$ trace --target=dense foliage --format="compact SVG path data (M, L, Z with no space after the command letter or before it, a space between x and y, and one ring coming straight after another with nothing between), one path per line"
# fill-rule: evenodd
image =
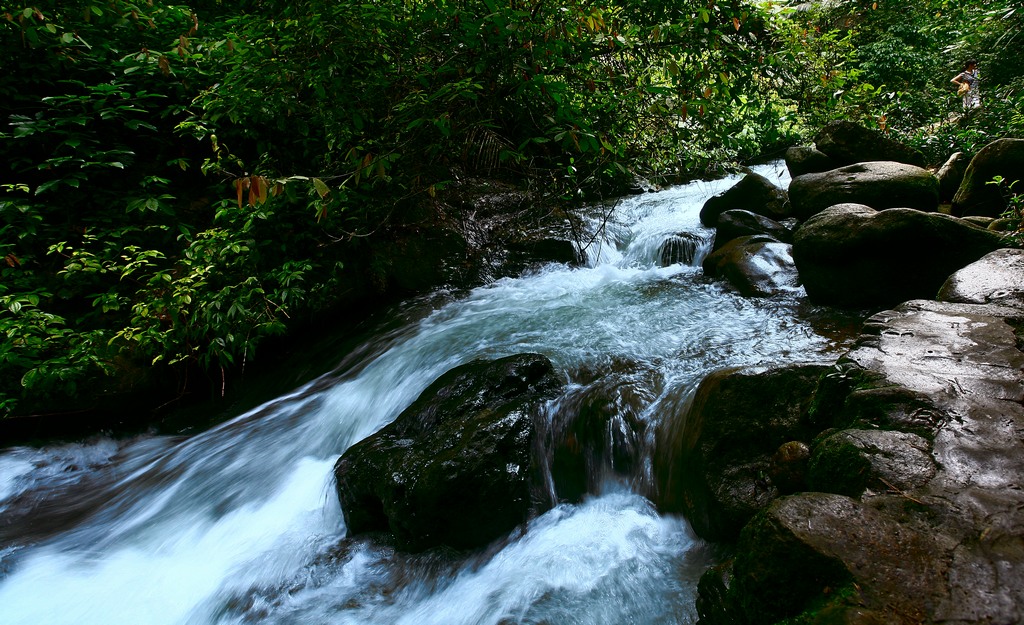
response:
M344 260L359 254L415 207L444 196L447 185L464 176L501 177L570 203L614 191L637 176L667 182L780 149L829 118L857 119L910 137L937 159L956 149L975 151L993 137L1023 133L1021 12L1008 0L975 5L937 0L838 1L810 10L744 0L397 0L363 1L199 0L52 0L0 6L0 118L0 335L0 414L67 408L82 395L93 397L146 386L149 378L172 379L179 392L200 378L221 390L226 370L242 368L262 339L285 332L292 320L332 304L350 278ZM979 58L986 78L986 111L954 123L947 116L958 104L948 82L966 55Z

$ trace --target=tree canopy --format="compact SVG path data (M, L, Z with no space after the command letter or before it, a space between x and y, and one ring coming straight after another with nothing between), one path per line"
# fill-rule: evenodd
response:
M739 0L398 0L362 1L200 0L53 0L1 6L0 149L0 415L68 407L80 396L119 392L152 375L206 375L223 381L223 370L241 367L265 338L285 332L296 319L332 304L349 279L343 260L420 205L435 201L461 176L501 177L569 204L616 193L638 176L663 184L773 153L807 137L815 126L831 119L853 119L905 137L938 159L957 149L974 152L992 138L1023 134L1021 10L1010 0L975 5L944 0L843 0L807 5ZM981 61L987 101L984 113L951 123L957 102L948 81L968 55Z

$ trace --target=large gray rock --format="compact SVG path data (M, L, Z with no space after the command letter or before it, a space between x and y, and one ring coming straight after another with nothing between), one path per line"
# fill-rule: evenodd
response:
M563 384L546 358L536 354L524 354L493 361L475 361L450 370L436 381L392 423L345 451L334 467L338 495L350 535L371 532L388 532L400 548L416 551L443 545L459 549L478 548L510 531L545 505L538 463L534 447L537 433L533 415L542 401L553 396Z
M803 174L823 172L836 168L839 164L834 161L821 151L809 146L792 146L785 151L784 159L791 177L795 177Z
M690 406L679 413L666 416L658 433L654 469L659 488L656 500L661 510L684 513L698 535L711 540L735 540L744 524L780 493L770 477L773 457L782 444L808 437L804 417L819 376L829 368L821 365L794 365L765 371L727 369L712 373L702 381Z
M859 163L820 173L799 176L790 181L789 194L794 216L802 220L806 220L825 209L836 204L853 203L863 204L878 210L901 207L917 209L923 211L936 211L939 201L939 182L935 175L920 167L889 161L876 161Z
M801 279L809 297L817 303L853 308L890 306L909 298L933 298L949 275L1003 246L999 235L946 215L901 208L880 211L858 204L840 204L823 211L803 224L794 235L793 254Z
M700 212L700 220L705 226L715 227L720 214L728 210L737 209L746 210L778 220L790 216L789 203L787 193L760 174L749 173L734 186L706 201Z
M923 167L926 163L922 153L888 137L876 130L869 129L849 121L836 121L827 125L818 132L814 138L817 149L841 166L855 163L871 161L893 161Z
M951 275L941 288L936 299L941 301L979 304L992 303L1024 309L1024 250L1007 248L994 251Z
M987 184L997 175L1002 177L1008 182L1020 180L1014 189L1019 193L1024 191L1024 139L999 139L985 146L971 161L952 203L953 215L977 215L997 217L1007 209L1007 202L1001 190L995 185Z

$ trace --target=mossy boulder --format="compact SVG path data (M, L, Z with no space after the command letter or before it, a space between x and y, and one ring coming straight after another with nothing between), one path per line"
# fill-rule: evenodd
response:
M735 540L741 527L757 512L778 495L778 488L772 483L770 475L773 456L782 444L806 437L804 416L819 377L828 367L810 364L784 367L763 371L723 370L711 374L702 381L689 407L680 414L666 415L657 437L654 468L658 489L656 502L663 511L685 513L698 535L713 540Z
M915 610L920 597L941 595L942 569L935 566L934 555L944 551L932 537L902 525L889 516L848 497L824 493L803 493L778 499L751 521L741 534L726 600L732 606L730 612L739 623L774 623L809 610L837 617L846 614L852 608L865 608L865 615L888 623L895 614ZM884 616L872 614L873 606L885 606Z
M473 361L447 372L426 389L395 421L348 449L335 464L336 487L349 535L371 532L386 533L402 550L417 551L438 546L466 549L481 547L515 528L546 506L540 461L536 452L538 433L534 418L540 403L554 395L564 384L546 357L535 354L523 354L492 361Z
M741 532L731 571L709 574L698 588L711 625L785 622L789 625L912 623L1024 623L1024 493L1019 486L1024 470L1024 325L1020 308L1014 306L913 300L871 316L855 346L821 377L807 413L808 428L825 430L815 438L808 470L809 491L777 499L751 519ZM1008 272L1006 286L1013 286L1016 278Z
M930 455L930 445L927 439L911 432L849 429L833 433L816 444L808 468L810 490L860 497L868 487L882 493L889 489L909 490L922 487L936 475L936 466Z

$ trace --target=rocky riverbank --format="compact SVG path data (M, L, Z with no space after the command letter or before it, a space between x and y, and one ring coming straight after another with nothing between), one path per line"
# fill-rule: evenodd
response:
M662 482L693 518L697 531L724 540L737 539L735 559L702 578L698 607L703 623L772 623L795 617L805 623L1012 623L1024 618L1024 392L1024 251L1000 250L952 276L936 300L913 300L868 318L856 347L809 385L803 367L754 374L746 386L759 390L761 408L715 410L723 383L708 379L689 413L676 422L679 439L696 441L689 447L676 445ZM776 482L777 460L784 449L771 446L791 436L809 451L801 463L791 464L787 487ZM739 448L735 433L761 428L777 434L750 438ZM811 391L796 402L784 402L795 382ZM796 413L784 425L776 405ZM679 467L699 467L679 483ZM726 457L707 452L729 445Z
M893 205L888 199L912 194L932 212L938 206L938 179L909 164L855 164L796 176L788 192L801 223L793 235L794 266L811 299L839 306L892 306L869 317L854 348L830 367L802 366L763 371L722 371L704 380L688 410L666 417L659 439L656 467L661 509L685 513L700 536L735 544L735 557L702 577L697 607L704 625L772 623L1017 623L1024 618L1024 250L1006 249L999 233L979 227L993 223L995 208L979 199L981 174L1011 172L1024 142L1004 140L969 165L952 209L985 214L987 219L970 220ZM836 166L836 159L808 148L793 154L821 168ZM749 273L734 269L732 274L718 271L743 291L748 283L731 276ZM761 253L755 248L734 262L741 268ZM857 160L848 140L842 160ZM818 144L835 149L835 133ZM747 204L754 213L778 212Z

